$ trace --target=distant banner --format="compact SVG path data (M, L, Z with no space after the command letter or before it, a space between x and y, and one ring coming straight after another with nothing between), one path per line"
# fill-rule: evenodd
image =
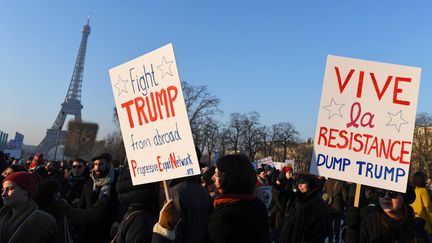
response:
M271 156L270 156L268 157L267 157L257 160L257 163L258 165L265 164L273 165L273 161Z
M200 173L199 165L193 141L182 91L172 44L168 44L158 49L114 68L109 71L116 105L133 184L135 185L195 175Z
M286 163L282 162L273 162L273 165L276 169L281 170L282 170L282 168L286 166Z
M414 129L421 72L420 68L396 65L335 56L328 56L322 92L321 101L317 124L311 168L311 173L333 178L401 192L405 192L409 173L413 134Z

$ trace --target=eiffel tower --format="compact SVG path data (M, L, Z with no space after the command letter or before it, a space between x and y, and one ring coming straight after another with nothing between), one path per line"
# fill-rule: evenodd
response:
M47 129L46 135L36 149L36 152L43 153L46 157L49 151L59 145L65 144L66 132L62 130L64 124L66 119L67 115L73 115L76 121L81 121L81 111L83 107L81 103L81 91L83 74L87 43L90 32L89 20L88 18L86 25L83 26L82 37L77 58L75 64L69 88L64 101L61 105L61 109L54 123L51 128Z

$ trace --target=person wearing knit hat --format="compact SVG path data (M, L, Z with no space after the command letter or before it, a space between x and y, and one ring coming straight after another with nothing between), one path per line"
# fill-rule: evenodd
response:
M287 179L292 178L293 174L293 170L292 167L288 166L284 166L286 167L283 167L281 171L283 172Z
M18 171L20 172L13 173L9 175L3 180L3 184L8 181L12 182L17 185L26 192L28 193L29 197L33 196L36 192L38 184L38 181L36 177L32 174L27 172L22 171ZM4 198L2 193L3 200L6 202L9 198L7 196L5 197Z
M32 197L36 192L38 184L37 178L32 174L28 172L17 172L7 176L2 183L2 198L4 202L4 206L0 210L0 242L53 242L56 231L56 223L54 218L49 214L43 211L39 210L37 206L32 199Z
M293 197L294 193L295 186L294 179L292 173L291 167L286 166L281 168L280 172L277 176L273 184L273 200L275 204L274 217L274 228L279 231L282 224L283 219L285 215L285 209L287 205L288 200Z

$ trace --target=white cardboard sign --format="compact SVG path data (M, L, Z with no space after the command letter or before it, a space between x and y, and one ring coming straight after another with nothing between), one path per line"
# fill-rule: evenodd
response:
M310 173L333 178L401 192L405 192L409 173L410 161L421 72L420 68L375 62L335 56L328 56L324 79L320 106L314 144L314 149Z
M194 146L175 58L172 43L109 70L116 105L133 184L135 185L195 175L200 173L199 165Z

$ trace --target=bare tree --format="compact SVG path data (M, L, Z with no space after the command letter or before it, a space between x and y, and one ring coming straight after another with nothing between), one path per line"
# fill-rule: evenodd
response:
M305 172L310 170L313 148L312 146L306 143L297 143L295 146L290 149L290 156L294 159L295 163L295 171L301 172Z
M243 118L241 122L242 126L242 130L241 131L243 146L245 150L248 154L250 159L253 161L257 152L259 147L263 144L263 139L265 131L265 127L260 126L260 114L257 112L251 112L246 115L243 115Z
M113 109L113 121L116 126L117 129L106 136L104 140L98 141L96 146L93 152L93 155L98 154L102 152L106 152L110 153L114 161L115 160L119 160L122 164L125 160L126 156L126 152L124 147L124 143L121 132L117 108L115 106Z
M268 143L268 147L269 155L275 157L276 152L274 149L275 146L277 146L276 135L277 137L278 131L277 133L278 127L274 125L273 126L272 124L271 129L269 129L269 135L270 141ZM278 160L279 161L282 159L278 157L277 161ZM273 158L275 159L277 158Z
M214 152L219 141L218 142L219 136L219 129L220 125L217 122L217 121L212 118L208 117L206 120L204 130L205 144L205 148L208 155L208 166L212 165L211 164L213 153Z
M76 158L80 157L85 158L92 156L92 151L95 141L98 129L98 125L94 123L86 123L79 121L70 121L68 124L68 129L66 137L65 146L65 155L71 158Z
M230 120L228 126L228 136L234 152L235 153L239 152L239 145L241 144L241 140L243 125L244 115L237 112L230 114Z
M414 132L414 136L412 150L412 161L411 165L417 167L424 172L429 176L431 175L431 171L432 155L432 116L426 113L422 113L417 116L416 121L416 126Z
M263 157L271 156L272 154L272 148L273 142L272 133L271 129L268 128L270 127L264 126L262 128L262 143L260 147L258 148L258 152L260 152L261 153Z
M195 146L203 153L204 153L207 138L205 137L206 135L204 130L205 130L206 123L205 125L205 119L199 119L199 121L196 121L194 126L193 129L192 134Z
M273 129L275 137L275 142L279 145L283 147L284 154L283 155L283 160L284 162L287 158L287 151L288 147L293 145L294 144L295 144L296 135L300 134L296 130L293 125L292 125L288 122L282 122L277 124L273 125Z
M226 128L221 128L219 133L218 134L218 139L217 148L221 156L226 154L227 150L232 147L231 142L231 133L230 129Z
M431 115L427 113L421 113L417 115L416 120L416 127L428 127L432 126L432 115Z
M120 131L115 131L113 132L108 134L105 140L104 151L110 153L112 156L113 160L119 160L122 164L126 156L126 154L123 140Z
M194 134L194 138L196 138L200 132L199 129L200 129L199 122L203 121L206 117L221 113L220 109L218 108L220 101L220 99L213 95L208 91L207 86L193 86L189 84L184 80L182 83L182 88L186 107L192 132Z

